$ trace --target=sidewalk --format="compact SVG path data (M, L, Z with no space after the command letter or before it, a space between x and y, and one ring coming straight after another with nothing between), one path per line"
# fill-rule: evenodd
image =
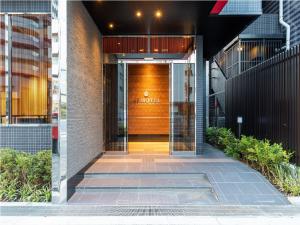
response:
M66 225L70 224L75 225L133 225L150 225L154 224L169 225L183 225L188 224L199 225L203 224L208 225L255 225L255 224L262 225L284 225L288 224L292 225L296 225L300 224L300 215L296 216L290 216L270 217L266 216L254 217L247 216L241 217L236 217L232 216L226 217L195 216L191 217L169 216L163 216L147 217L143 216L137 217L85 217L81 216L73 217L62 217L58 216L44 217L40 216L36 217L0 217L0 223L7 225L15 225L19 224L26 225Z

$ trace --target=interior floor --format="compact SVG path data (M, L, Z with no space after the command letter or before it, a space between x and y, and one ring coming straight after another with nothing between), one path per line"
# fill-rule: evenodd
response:
M128 142L128 147L129 153L130 153L139 154L137 153L144 154L169 154L169 142Z
M169 154L169 136L167 135L130 135L128 140L128 151L129 153L138 154Z

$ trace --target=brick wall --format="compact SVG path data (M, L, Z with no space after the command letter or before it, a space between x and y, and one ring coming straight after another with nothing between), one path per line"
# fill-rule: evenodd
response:
M96 25L81 2L72 1L68 1L67 6L67 97L67 178L72 177L102 151L102 146L103 142L102 137L102 65L101 35Z

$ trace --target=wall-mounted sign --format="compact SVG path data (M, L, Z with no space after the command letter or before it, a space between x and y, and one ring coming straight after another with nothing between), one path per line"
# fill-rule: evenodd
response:
M158 104L160 103L160 99L158 98L151 98L148 91L146 91L148 90L144 91L144 97L142 98L136 98L136 104Z

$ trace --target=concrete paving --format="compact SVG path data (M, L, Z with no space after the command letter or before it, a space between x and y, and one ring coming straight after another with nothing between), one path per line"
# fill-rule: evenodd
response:
M30 225L61 225L65 224L80 225L131 225L135 224L138 225L180 225L186 225L188 224L199 225L203 224L208 225L253 225L257 224L262 225L280 225L287 224L300 225L300 216L292 216L270 217L265 216L255 217L221 217L199 216L188 217L176 216L155 216L149 217L145 216L133 217L122 217L118 216L114 217L109 216L103 217L86 217L80 216L72 217L55 216L53 217L0 217L0 223L7 225L15 224Z
M255 205L288 205L289 201L258 172L240 162L227 157L224 153L208 145L202 156L194 157L173 156L165 155L143 155L139 154L119 155L115 155L105 154L100 158L96 160L87 168L75 177L73 181L75 192L69 201L69 204L77 204L122 205L136 206L147 205Z
M234 206L232 205L201 205L195 206L196 205L177 206L108 206L84 204L63 204L57 205L53 204L21 203L15 204L7 203L0 203L0 215L3 216L206 216L204 217L211 216L215 217L224 216L236 216L240 217L247 216L256 217L260 216L277 217L284 216L289 217L300 216L300 206L288 205L249 206L241 205Z

